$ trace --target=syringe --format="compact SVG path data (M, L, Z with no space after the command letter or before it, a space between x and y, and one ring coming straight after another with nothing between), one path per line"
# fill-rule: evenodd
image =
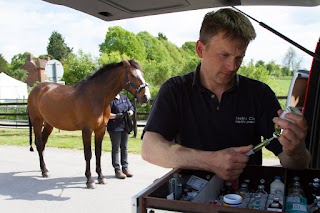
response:
M275 131L272 136L272 137L263 141L254 147L250 151L245 154L248 156L249 156L255 153L260 150L264 147L268 145L273 140L280 137L282 129L277 125L274 126ZM286 114L290 112L292 112L301 115L303 114L297 108L291 107L290 106L286 108L286 110L281 113L280 118L290 121L290 120L285 117L285 113Z
M275 132L273 133L273 137L269 138L270 139L265 139L265 140L258 144L252 149L248 152L247 151L246 155L249 156L255 153L260 150L264 147L268 145L273 140L280 137L281 135L282 130L281 129L279 126L275 125ZM293 107L287 107L285 111L280 115L280 118L290 121L289 119L285 118L285 114L291 112L302 115L302 113L297 109Z
M269 145L271 141L279 137L280 137L281 133L278 133L274 132L273 135L274 136L268 139L265 139L265 140L258 144L252 149L248 152L247 151L246 155L249 156L253 154L260 150L264 147L268 145L268 143ZM281 129L280 130L281 132Z

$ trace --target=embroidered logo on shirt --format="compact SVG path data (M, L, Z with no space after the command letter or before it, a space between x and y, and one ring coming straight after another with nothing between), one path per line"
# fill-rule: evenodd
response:
M236 116L235 119L235 123L238 124L255 124L255 117L249 116L251 117L241 116Z

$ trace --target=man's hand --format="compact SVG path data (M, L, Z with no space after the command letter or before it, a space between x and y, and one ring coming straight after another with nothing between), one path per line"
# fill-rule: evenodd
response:
M116 119L119 118L123 117L123 113L117 113L115 116Z
M305 139L306 139L307 129L308 129L306 120L303 115L292 113L288 113L284 116L289 120L282 119L278 117L273 118L274 123L282 128L282 133L278 140L281 143L283 151L278 156L283 167L293 169L303 169L307 168L310 162L311 156L309 152L306 148ZM279 115L284 111L279 110L277 115Z
M305 140L307 132L307 123L303 115L301 115L293 113L289 113L285 115L286 119L276 118L273 119L274 123L281 127L283 130L282 129L282 134L278 140L282 144L283 148L283 150L288 156L293 155L296 153L304 152L305 148ZM278 112L279 116L284 111L280 110Z
M252 145L248 145L250 146L234 147L233 147L225 149L218 151L215 152L215 155L214 160L212 157L212 162L208 161L209 165L211 162L211 170L215 173L220 177L225 180L234 180L238 178L243 171L244 167L245 168L249 158L246 154L252 147Z

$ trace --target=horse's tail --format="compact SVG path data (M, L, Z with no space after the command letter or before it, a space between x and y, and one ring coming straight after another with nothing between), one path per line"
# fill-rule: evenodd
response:
M32 153L34 150L32 146L32 123L31 122L29 113L28 113L29 127L29 137L30 149L29 149Z

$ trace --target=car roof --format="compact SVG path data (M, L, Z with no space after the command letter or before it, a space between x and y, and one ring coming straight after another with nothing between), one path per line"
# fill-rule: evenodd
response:
M279 6L315 6L320 5L320 0L42 0L51 3L66 6L96 17L106 21L110 21L152 15L186 11L191 10L220 7L231 6L266 6L270 5Z

